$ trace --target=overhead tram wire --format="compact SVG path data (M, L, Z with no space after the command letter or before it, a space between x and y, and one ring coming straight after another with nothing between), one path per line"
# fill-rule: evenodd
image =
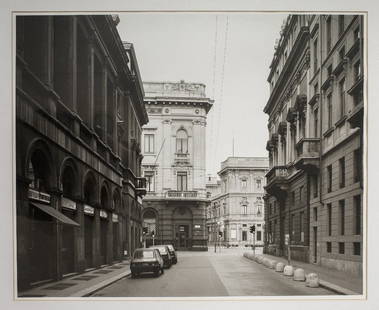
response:
M221 73L220 95L219 102L218 107L219 105L218 113L218 117L216 127L217 125L216 136L216 144L214 152L214 156L213 161L215 165L216 163L216 156L218 149L219 135L220 127L221 115L223 100L224 83L225 69L227 54L228 38L229 22L229 18L228 15L226 19L225 34L224 44L223 61Z

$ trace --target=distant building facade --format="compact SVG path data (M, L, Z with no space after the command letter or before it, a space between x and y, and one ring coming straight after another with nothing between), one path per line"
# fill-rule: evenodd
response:
M265 252L276 255L287 255L289 243L292 258L358 274L362 273L362 215L363 181L362 177L363 147L363 15L290 15L283 25L280 39L276 47L268 79L271 91L269 99L263 111L268 114L269 141L267 143L270 161L270 170L267 175L265 219L266 223L266 237Z
M16 21L17 26L16 97L16 154L17 266L18 288L22 290L41 283L61 279L64 275L83 272L87 269L119 261L140 245L142 225L142 197L145 191L144 179L140 175L141 154L140 149L141 127L148 122L148 118L143 102L143 89L132 45L122 43L116 28L117 19L111 16L97 15L93 16L17 16Z
M179 249L202 250L207 250L207 234L205 222L206 201L205 174L206 138L206 123L207 115L213 103L205 94L205 84L181 82L144 82L145 95L145 104L150 120L149 124L143 127L143 173L147 181L147 194L143 202L143 220L148 232L145 237L147 245L161 243L171 243Z
M214 178L208 178L207 186L209 201L207 212L208 239L210 243L221 241L221 244L228 246L241 246L254 244L258 246L263 246L264 242L264 203L263 199L265 182L265 175L268 170L268 158L260 157L230 157L221 163L221 169L219 173L220 181L218 181ZM252 225L256 226L255 241L249 229ZM218 236L220 231L223 236Z

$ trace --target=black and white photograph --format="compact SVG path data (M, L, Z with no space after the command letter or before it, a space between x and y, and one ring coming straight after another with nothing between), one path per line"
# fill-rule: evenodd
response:
M12 62L12 133L9 137L13 171L8 180L13 190L9 244L13 244L13 279L8 279L15 303L80 301L83 308L92 307L85 302L130 301L274 301L349 301L358 303L367 301L367 278L375 273L375 262L367 266L368 241L368 97L368 29L369 11L357 9L280 9L276 10L246 9L173 9L108 9L98 10L89 6L86 10L43 10L33 9L11 11Z

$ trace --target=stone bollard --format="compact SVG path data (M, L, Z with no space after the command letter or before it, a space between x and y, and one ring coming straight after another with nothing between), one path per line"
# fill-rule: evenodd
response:
M284 268L284 264L282 262L278 262L275 267L275 271L278 272L283 272Z
M305 274L304 269L300 268L298 268L294 271L293 280L296 281L305 281Z
M262 264L263 260L263 257L262 256L258 256L256 261L258 262L256 263Z
M273 260L271 260L270 263L270 269L275 269L276 267L277 261Z
M289 265L287 265L284 267L283 274L286 276L293 276L293 267Z
M315 273L311 273L307 275L306 276L306 286L310 287L315 288L319 287L319 279L317 274Z
M265 267L269 267L270 264L270 260L268 258L264 258L263 260L263 264Z

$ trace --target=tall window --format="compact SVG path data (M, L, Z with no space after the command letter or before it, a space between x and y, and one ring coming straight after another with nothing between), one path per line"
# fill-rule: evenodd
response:
M332 165L329 165L327 168L327 191L329 194L332 190Z
M256 187L257 189L261 189L261 179L257 179L256 182Z
M144 174L145 179L146 177L146 181L147 191L149 192L153 192L155 191L154 176L154 172L152 171L146 171Z
M361 71L360 60L358 60L354 65L353 69L354 77L354 82L358 81L361 76Z
M345 231L345 202L344 200L340 200L339 202L339 206L340 224L340 234L343 235L344 235Z
M145 134L144 137L144 149L145 153L154 153L154 135L152 134Z
M302 212L304 211L300 212L300 241L303 242L304 242L304 212Z
M299 190L299 197L300 203L303 199L303 188L305 187L301 186Z
M187 191L187 173L185 172L178 172L177 175L177 190L180 191Z
M354 230L355 235L360 235L361 233L361 211L362 213L361 204L361 196L359 195L355 196L354 197L354 213L355 225Z
M339 15L338 18L339 36L341 36L344 31L345 27L344 27L345 25L344 24L345 22L344 15Z
M315 138L318 137L318 108L316 108L313 113L314 115L314 136Z
M245 231L242 231L242 241L247 241L247 231L243 230Z
M185 130L180 130L177 132L176 139L176 152L179 153L183 154L188 153L188 139L187 134Z
M339 84L339 88L340 106L340 118L342 118L345 114L346 109L345 106L345 95L346 91L345 86L345 79L342 79L340 83Z
M262 237L262 233L259 229L257 232L257 237L256 235L257 241L261 241Z
M362 163L361 150L359 149L355 149L353 155L353 165L354 165L353 169L354 175L354 182L358 182L361 180L362 170Z
M247 181L248 180L245 179L241 180L241 186L243 190L246 190L247 188Z
M326 43L327 50L327 53L329 53L331 49L331 30L332 32L331 23L331 16L329 16L326 22L326 37L327 43L326 41L327 45Z
M328 205L327 203L327 207L328 221L328 235L331 236L332 234L332 206L330 202Z
M341 157L343 158L339 159L339 187L341 188L345 187L345 157Z
M332 122L333 122L333 110L332 103L332 93L330 93L327 97L327 105L328 121L328 129L329 129L333 126Z
M314 175L313 178L313 198L316 198L318 195L318 175Z
M247 206L248 205L244 204L242 206L242 213L243 215L247 215Z
M313 62L314 69L314 73L316 72L318 65L318 39L316 38L313 43L313 50L314 64Z

